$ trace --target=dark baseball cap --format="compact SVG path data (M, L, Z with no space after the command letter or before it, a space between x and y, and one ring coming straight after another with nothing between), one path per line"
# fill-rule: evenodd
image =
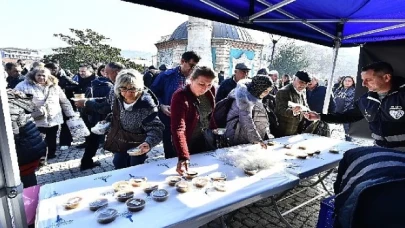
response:
M296 77L302 81L307 82L307 83L311 82L312 79L307 72L303 71L298 71L295 75Z
M249 68L243 63L238 63L235 68L235 69L242 70L250 70L250 68Z

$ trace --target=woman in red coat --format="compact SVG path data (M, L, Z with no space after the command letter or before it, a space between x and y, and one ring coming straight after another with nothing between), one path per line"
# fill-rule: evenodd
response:
M197 67L191 75L190 81L191 83L184 88L177 90L172 97L171 108L171 126L172 140L179 159L177 167L177 171L179 174L183 174L183 165L187 171L190 158L190 154L194 154L206 151L205 141L203 133L203 129L210 128L215 128L209 117L215 105L215 91L212 85L213 81L216 77L214 72L210 68L204 67Z

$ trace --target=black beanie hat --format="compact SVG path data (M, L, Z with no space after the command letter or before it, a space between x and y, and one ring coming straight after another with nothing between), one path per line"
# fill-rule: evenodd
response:
M253 77L252 81L247 85L247 90L255 97L259 98L262 93L267 89L270 87L272 87L273 83L271 82L270 77L261 75L256 75L258 76Z

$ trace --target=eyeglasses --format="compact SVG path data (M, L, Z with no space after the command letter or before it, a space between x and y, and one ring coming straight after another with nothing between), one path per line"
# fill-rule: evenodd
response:
M120 92L125 93L125 92L134 93L139 92L142 90L137 88L131 87L133 88L120 87L119 90L120 88Z

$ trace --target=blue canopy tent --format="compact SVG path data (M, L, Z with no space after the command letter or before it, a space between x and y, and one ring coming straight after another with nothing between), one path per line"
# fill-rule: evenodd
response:
M325 100L323 112L326 113L329 105L334 71L339 48L357 46L364 43L390 40L405 39L405 1L401 0L322 0L221 0L125 0L123 1L155 7L161 9L221 22L306 41L334 48L334 56L331 77L328 81L328 89Z

